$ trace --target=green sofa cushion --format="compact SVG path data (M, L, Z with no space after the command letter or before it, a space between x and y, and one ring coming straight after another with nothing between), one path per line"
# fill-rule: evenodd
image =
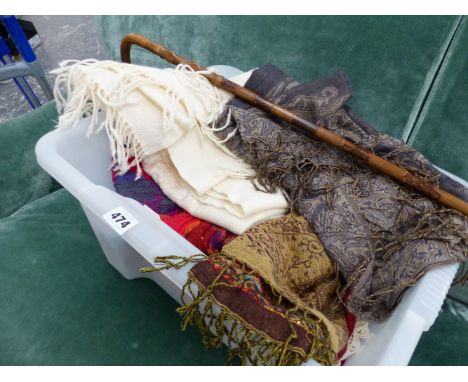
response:
M180 319L175 310L177 303L153 282L146 279L127 281L107 262L79 204L67 191L62 189L33 202L22 208L11 216L0 220L0 288L0 365L200 365L204 364L224 365L226 354L225 348L209 351L204 349L198 331L192 328L184 333L180 329Z
M467 365L468 355L468 337L466 334L468 323L468 306L460 303L452 299L448 298L445 302L441 311L436 321L429 331L424 333L415 351L411 360L410 365L419 365L423 366L440 365Z
M56 187L50 176L40 168L36 161L34 149L36 143L41 136L53 129L57 115L55 103L49 103L22 116L0 123L0 171L2 175L0 189L0 218L10 215L24 204L46 195Z
M464 16L457 29L435 81L416 125L409 139L409 143L421 151L435 164L463 178L468 181L468 18ZM463 286L459 285L451 288L449 295L454 297L468 304L468 284Z
M415 118L453 32L456 17L358 17L340 16L334 17L290 16L104 16L98 18L98 30L111 58L120 61L119 45L122 37L129 32L140 33L203 65L223 64L235 66L245 70L260 66L266 63L273 63L302 81L316 79L341 69L347 73L356 93L350 104L357 114L380 130L399 138L408 130L412 129ZM136 49L132 56L135 63L156 66L168 65Z
M410 138L410 142L419 150L425 153L427 157L437 165L463 178L468 181L468 19L466 15L461 22L448 51L443 64L425 105L413 134Z

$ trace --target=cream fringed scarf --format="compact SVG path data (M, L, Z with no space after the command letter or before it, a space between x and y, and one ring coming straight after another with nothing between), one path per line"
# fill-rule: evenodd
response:
M159 69L107 61L64 61L56 72L57 76L54 92L60 114L58 128L73 127L84 116L91 116L88 136L104 128L110 140L114 168L122 174L135 165L141 175L141 164L158 183L165 194L177 204L195 216L219 225L239 234L260 221L285 214L289 205L281 192L267 193L257 190L251 180L254 173L250 166L226 148L214 133L224 127L215 128L213 124L231 97L228 93L218 89L200 74L185 66L179 66L175 69ZM251 73L245 73L232 80L243 85ZM107 117L98 125L98 113L101 109Z

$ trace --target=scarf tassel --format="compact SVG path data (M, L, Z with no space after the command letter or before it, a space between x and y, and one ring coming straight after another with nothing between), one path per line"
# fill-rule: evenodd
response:
M311 333L312 342L308 355L301 349L291 346L291 341L297 338L291 319L286 317L292 330L290 335L284 343L270 338L249 325L213 298L211 292L217 284L219 276L207 289L200 285L190 272L188 280L184 286L183 293L188 290L194 300L179 307L176 311L182 316L181 329L186 330L188 326L196 326L203 336L203 343L206 348L219 348L225 339L228 347L227 364L231 365L235 358L239 358L242 365L260 365L297 366L312 358L325 365L336 364L336 357L316 340L318 336ZM193 294L193 287L198 289L197 293Z
M179 65L173 70L156 70L134 65L124 65L109 61L99 61L90 59L81 61L71 60L61 62L60 67L50 72L57 75L54 88L54 96L60 116L58 125L60 129L74 127L84 117L91 117L86 136L88 137L104 129L108 135L113 161L112 166L121 176L132 167L137 165L137 180L142 174L141 164L144 154L142 146L134 132L134 126L118 112L121 107L127 105L126 100L131 93L138 90L143 86L152 86L165 90L167 103L160 105L163 111L162 129L166 134L176 125L176 105L182 105L190 122L189 128L197 128L223 151L229 155L235 157L233 153L222 144L236 133L232 131L226 139L221 140L216 137L215 132L225 129L230 121L230 114L224 126L216 127L215 122L226 104L217 88L210 83L203 75L212 71L197 72L186 65ZM190 99L186 99L174 88L169 87L162 79L172 73L178 81L191 91L203 105L207 118L200 118L190 105ZM95 70L104 70L116 75L116 85L113 90L105 90L92 76ZM234 177L246 178L253 177L253 170L246 170L239 160L239 168L231 170ZM98 124L99 111L104 111L106 116L103 122Z
M189 264L193 264L207 259L207 255L201 253L193 255L187 257L174 255L157 257L154 260L155 265L161 264L159 266L151 267L144 267L140 268L140 272L145 273L165 270L170 269L179 269Z

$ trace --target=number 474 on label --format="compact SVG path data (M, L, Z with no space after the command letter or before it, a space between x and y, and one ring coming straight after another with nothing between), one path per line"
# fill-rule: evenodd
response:
M138 222L131 214L122 207L118 207L111 211L110 211L103 215L103 217L108 224L120 235L126 232L130 229L134 227Z

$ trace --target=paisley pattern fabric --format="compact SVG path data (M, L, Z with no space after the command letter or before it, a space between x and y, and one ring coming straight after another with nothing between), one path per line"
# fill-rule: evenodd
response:
M403 292L434 266L464 261L468 258L468 219L460 213L445 207L367 167L348 154L297 131L294 127L251 106L238 99L232 99L217 124L222 127L228 120L228 109L231 115L228 127L217 133L223 140L229 133L236 132L225 144L252 166L256 172L256 179L263 189L272 192L281 187L290 199L293 209L303 215L312 229L318 236L328 255L335 261L351 292L347 300L347 307L360 318L383 319L392 311L401 298ZM355 143L421 175L428 180L463 199L468 201L468 191L436 169L418 152L401 141L380 133L354 115L345 103L351 96L351 88L345 75L338 73L322 80L301 85L271 64L253 72L246 87L315 123L339 134Z
M257 273L277 292L302 309L308 310L322 319L330 332L332 347L337 352L345 345L348 335L344 309L338 297L338 292L343 286L340 281L333 263L326 254L318 238L311 230L304 218L293 213L286 216L269 220L255 226L223 247L222 254L235 259L244 264Z

